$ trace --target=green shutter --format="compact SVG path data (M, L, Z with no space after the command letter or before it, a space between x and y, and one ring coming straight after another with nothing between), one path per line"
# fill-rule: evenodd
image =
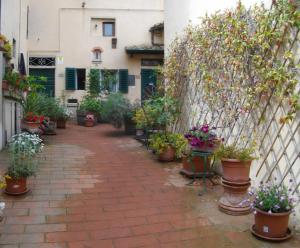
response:
M120 70L119 71L119 91L123 93L128 93L128 70L126 69L122 69Z
M76 90L76 84L75 86L76 76L76 69L74 68L66 68L65 73L66 86L66 90Z

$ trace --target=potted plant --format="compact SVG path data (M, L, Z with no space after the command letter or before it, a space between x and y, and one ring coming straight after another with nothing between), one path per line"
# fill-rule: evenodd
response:
M41 140L38 135L25 133L19 133L21 134L14 135L9 143L9 148L10 164L7 170L5 177L6 182L6 186L5 193L13 195L19 195L28 192L26 181L27 177L34 176L37 168L38 158L38 154L42 151L43 145Z
M107 99L103 104L102 115L104 120L112 124L113 126L117 128L121 128L123 125L126 117L126 115L129 119L131 115L131 108L132 108L131 104L128 99L127 99L120 93L110 93L107 98Z
M44 116L35 115L33 112L28 112L30 113L26 113L25 117L22 120L22 129L27 131L30 133L35 134L39 134L41 133L41 129L40 129L43 122L45 118Z
M216 127L210 127L207 123L198 127L194 127L187 132L185 136L189 144L190 149L193 150L207 152L211 153L217 148L221 141L217 137L215 131ZM183 158L183 169L181 172L187 175L188 174L190 175L196 173L202 173L209 170L209 168L205 168L205 163L204 158L198 156L192 157L192 151L188 151L188 152ZM208 159L207 164L210 164L210 159Z
M294 207L297 200L290 195L292 190L283 185L271 184L261 184L258 189L252 189L249 193L253 199L253 203L255 224L252 228L252 233L258 237L268 239L268 240L279 241L287 239L291 237L291 233L289 229L288 230L289 217Z
M95 123L98 121L96 120L101 118L102 106L101 101L97 98L88 95L84 97L84 98L81 102L77 111L77 121L78 125L85 125L85 119L87 114L91 114L94 115Z
M186 147L187 142L183 135L179 134L164 132L162 133L157 133L150 136L150 148L159 156L159 160L165 162L173 161L176 158L174 157L178 158L182 157L182 155Z
M252 162L255 158L253 154L255 150L255 144L253 144L248 147L243 148L238 146L234 144L232 145L228 145L220 144L220 146L216 149L214 153L215 157L220 159L222 164L223 172L223 179L230 182L235 183L249 183L249 179L250 167Z
M65 129L66 127L66 123L69 118L70 118L70 114L68 110L63 106L60 106L58 113L57 120L57 128L61 129Z
M88 127L93 127L95 124L95 118L93 114L87 114L85 118L85 126Z

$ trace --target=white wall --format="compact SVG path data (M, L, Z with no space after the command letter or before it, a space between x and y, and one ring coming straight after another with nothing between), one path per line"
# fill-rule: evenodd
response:
M216 11L235 7L239 0L211 0L207 1L203 0L165 0L165 42L166 52L173 39L178 35L180 35L185 28L189 23L196 24L200 23L200 18L206 15L206 14L210 14ZM242 0L242 3L247 7L251 6L258 3L258 4L263 2L266 6L270 6L272 0Z

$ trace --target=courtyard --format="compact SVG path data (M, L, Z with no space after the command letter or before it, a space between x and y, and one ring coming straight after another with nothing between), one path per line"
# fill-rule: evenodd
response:
M239 216L226 215L218 210L217 202L222 192L222 186L213 186L207 182L207 192L198 197L198 192L203 190L203 184L195 186L185 186L190 181L179 174L180 163L159 163L154 155L132 137L124 135L124 131L118 130L107 124L100 124L93 128L86 128L71 123L66 130L57 130L57 135L45 137L45 148L37 176L29 181L30 192L24 196L13 197L2 194L0 199L6 203L5 216L0 226L0 247L5 248L100 248L151 247L155 248L164 247L190 248L197 247L225 247L229 248L234 247L257 248L266 247L300 247L300 236L296 235L288 242L278 244L261 241L253 237L249 229L253 222L253 215ZM6 152L1 152L1 170L5 172L7 156Z

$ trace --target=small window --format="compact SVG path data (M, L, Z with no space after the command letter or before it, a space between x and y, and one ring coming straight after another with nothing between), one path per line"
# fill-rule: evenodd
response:
M117 47L117 38L112 38L112 49L116 49Z
M76 71L77 75L76 80L77 78L77 90L85 90L86 76L86 70L84 69L77 69Z
M93 51L93 62L101 62L101 51L100 50L97 50Z
M103 22L103 36L112 37L110 36L115 36L115 22Z

